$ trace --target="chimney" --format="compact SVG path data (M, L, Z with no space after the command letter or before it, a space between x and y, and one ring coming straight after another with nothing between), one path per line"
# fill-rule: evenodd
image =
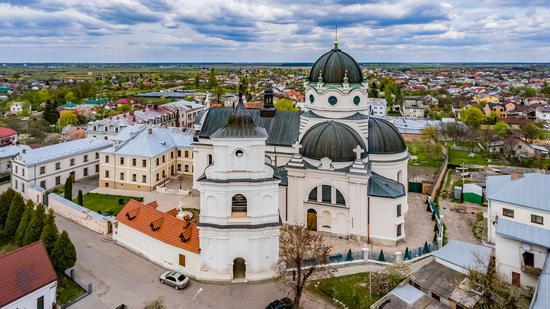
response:
M152 133L152 128L150 127L147 129L148 135L151 135Z
M514 180L522 178L524 176L523 172L512 172L511 176L511 180Z

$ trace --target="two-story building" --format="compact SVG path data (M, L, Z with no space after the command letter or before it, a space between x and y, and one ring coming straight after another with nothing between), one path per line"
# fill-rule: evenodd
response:
M403 103L403 116L406 118L414 118L412 119L424 118L425 111L423 102L421 100L411 99L406 99Z
M536 174L522 174L516 173L511 175L491 176L487 177L488 223L488 240L496 245L496 257L497 267L507 281L517 286L535 287L545 263L550 247L550 200L550 175Z
M180 100L175 102L169 103L162 105L163 108L170 110L176 113L177 116L176 121L176 126L182 128L192 128L195 121L200 111L204 110L204 105L189 101L184 100Z
M26 189L31 185L37 185L47 190L63 184L68 177L71 177L73 181L83 178L95 175L99 173L99 152L109 147L113 144L108 141L91 138L81 139L48 146L35 149L22 149L16 157L12 160L11 173L11 185L13 189L25 195Z
M371 116L378 117L383 117L387 115L387 103L385 99L374 98L370 98L368 102L369 109L370 113Z
M546 105L540 106L536 108L536 113L535 111L536 119L537 120L542 121L548 123L550 123L550 104L548 104Z
M507 109L504 103L488 103L482 109L486 117L490 117L492 113L496 115L497 118L506 118L507 116Z
M108 188L134 190L149 191L155 190L156 186L166 181L168 177L178 174L193 175L193 154L192 147L194 130L183 128L164 128L133 125L125 128L120 134L113 138L114 146L100 152L100 173L99 186Z

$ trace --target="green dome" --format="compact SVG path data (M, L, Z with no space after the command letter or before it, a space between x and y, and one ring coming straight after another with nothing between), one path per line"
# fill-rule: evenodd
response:
M313 66L310 72L309 81L314 82L319 81L319 76L322 75L322 81L326 83L342 83L347 72L348 82L351 83L362 83L363 78L361 69L355 60L351 56L339 49L337 43L336 43L334 48L320 57Z
M389 122L383 119L372 117L370 117L368 124L368 151L372 154L387 154L400 153L406 151L407 147L402 136L396 127Z
M325 157L329 158L334 162L348 162L353 161L357 158L354 150L358 145L365 151L366 147L360 135L352 128L342 123L331 121L327 121L312 126L304 135L301 141L302 148L299 150L304 157L319 160ZM366 151L362 153L363 158L367 155Z

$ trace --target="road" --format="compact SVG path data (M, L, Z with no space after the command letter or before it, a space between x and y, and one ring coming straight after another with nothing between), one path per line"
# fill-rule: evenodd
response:
M125 304L132 308L143 308L145 303L163 295L168 308L193 308L192 298L200 287L204 289L196 300L195 308L263 308L274 299L286 296L284 292L276 287L273 281L258 283L226 284L210 284L193 281L188 288L178 291L159 282L158 276L165 270L142 257L115 244L102 241L100 235L64 218L58 216L56 222L60 231L64 229L68 232L77 252L77 262L75 266L75 275L80 282L93 284L93 293L71 307L74 308L92 308L96 309L113 308L121 304ZM304 303L305 308L315 308L332 307L311 298Z

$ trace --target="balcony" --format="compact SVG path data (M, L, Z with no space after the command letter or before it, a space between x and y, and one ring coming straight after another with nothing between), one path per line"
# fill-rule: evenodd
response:
M525 265L521 268L523 272L532 276L539 277L543 269L539 268L533 266Z

